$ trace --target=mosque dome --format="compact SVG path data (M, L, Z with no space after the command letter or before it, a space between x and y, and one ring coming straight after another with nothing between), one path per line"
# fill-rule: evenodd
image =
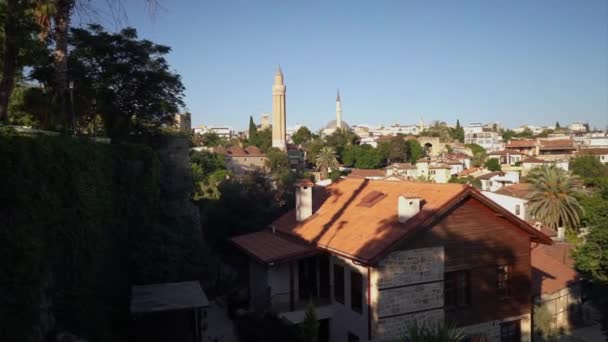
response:
M336 129L336 120L330 120L325 127L325 129ZM342 121L342 128L345 129L350 130L351 128L346 121Z

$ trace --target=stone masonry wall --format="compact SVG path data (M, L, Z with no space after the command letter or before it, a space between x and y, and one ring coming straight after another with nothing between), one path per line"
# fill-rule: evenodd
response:
M374 339L379 341L392 340L401 336L414 320L419 324L433 324L444 319L443 300L444 247L433 247L411 250L396 251L391 253L380 262L376 271L377 304L375 309L375 326Z
M393 252L379 262L378 273L379 271L378 287L379 289L422 282L442 280L444 271L444 252L443 247L432 247L412 250L398 251Z
M409 326L415 322L420 326L424 324L434 326L439 322L443 321L444 317L444 312L441 308L436 310L432 310L409 315L391 317L379 320L376 329L378 338L374 341L393 341L399 338L405 334L408 326Z
M411 312L436 308L443 306L443 282L436 282L422 285L415 285L388 290L381 291L378 304L378 313L380 317L394 315Z
M478 324L467 326L462 328L464 333L469 336L475 336L477 335L486 336L488 342L500 342L501 337L500 334L500 327L501 323L516 320L520 320L521 338L521 342L531 342L531 316L529 315L524 315L515 317L511 317L501 320L490 321Z

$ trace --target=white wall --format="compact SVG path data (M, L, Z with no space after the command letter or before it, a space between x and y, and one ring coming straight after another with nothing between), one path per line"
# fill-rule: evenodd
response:
M360 265L355 265L352 261L332 255L330 259L330 279L331 297L334 309L334 313L330 321L330 341L335 342L347 342L348 331L358 336L361 341L368 341L368 290L368 268ZM362 314L351 309L351 272L357 272L362 275L363 281L363 303ZM335 301L334 294L335 281L333 269L335 263L344 267L344 283L345 287L344 294L344 304Z
M527 200L515 197L493 193L488 191L482 191L482 194L489 198L513 214L520 218L525 220L526 216L526 206ZM519 214L517 214L517 206L521 207L520 208Z

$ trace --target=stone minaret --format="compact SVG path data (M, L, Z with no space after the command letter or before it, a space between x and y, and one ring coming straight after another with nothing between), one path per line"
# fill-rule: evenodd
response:
M274 78L274 83L272 89L273 98L272 115L272 146L280 149L285 152L286 149L286 101L285 97L286 93L286 87L283 80L283 74L279 65Z
M340 128L341 130L342 126L342 115L341 100L339 90L339 88L337 92L336 103L336 129Z

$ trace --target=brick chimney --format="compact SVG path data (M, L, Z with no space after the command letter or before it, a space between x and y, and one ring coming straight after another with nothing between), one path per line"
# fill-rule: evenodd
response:
M422 200L420 197L408 195L400 195L398 199L398 219L400 223L405 223L414 216L419 213L422 204Z
M295 182L296 192L295 196L296 198L296 218L297 222L301 222L309 218L312 214L312 189L314 184L311 180L302 179Z

